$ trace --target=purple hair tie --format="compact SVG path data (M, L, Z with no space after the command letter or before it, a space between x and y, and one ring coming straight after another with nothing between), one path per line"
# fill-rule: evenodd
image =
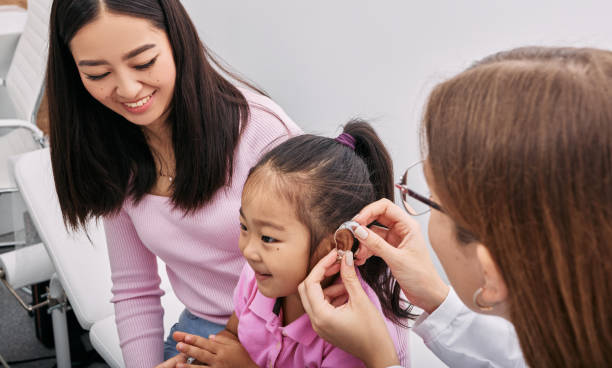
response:
M347 133L342 133L334 140L341 144L342 144L352 149L353 150L355 150L355 146L356 142L355 138L351 135Z

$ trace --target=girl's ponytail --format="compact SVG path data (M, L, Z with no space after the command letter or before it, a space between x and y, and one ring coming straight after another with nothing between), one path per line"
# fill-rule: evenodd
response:
M378 136L369 123L362 120L354 119L347 123L344 127L343 133L350 134L355 140L355 152L365 163L370 174L370 180L375 189L376 199L386 198L392 201L394 200L393 167L391 158L387 150Z
M377 200L384 198L394 201L394 184L393 165L390 155L377 134L367 122L360 120L352 120L344 126L343 133L350 135L354 138L355 153L363 160L367 167ZM400 286L389 271L388 267L382 258L372 256L365 264L359 267L361 275L368 284L372 286L380 301L386 316L400 325L404 325L402 320L408 318L415 318L411 311L411 306L402 299Z

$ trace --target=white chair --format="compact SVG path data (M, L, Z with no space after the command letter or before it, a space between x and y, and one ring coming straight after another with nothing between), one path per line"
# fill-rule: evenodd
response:
M33 222L56 270L56 278L63 289L74 312L81 326L90 332L90 338L93 346L111 367L124 367L111 302L111 277L105 237L101 222L88 224L87 235L81 231L74 233L68 232L64 226L53 180L49 150L43 149L21 155L15 162L15 178ZM161 280L161 287L166 293L162 299L164 310L164 330L167 335L173 323L177 321L180 314L184 307L174 295L168 281L164 264L158 260ZM58 367L69 366L69 358L65 364L66 358L58 355ZM56 339L56 346L67 346L67 341L58 344Z
M43 89L48 49L48 34L51 0L29 0L26 20L21 35L17 34L23 22L23 11L13 8L6 9L0 12L0 30L6 29L6 37L0 37L0 41L6 42L0 49L9 53L12 47L16 48L13 55L0 55L0 60L4 63L10 58L10 65L6 75L0 75L0 235L13 233L24 228L21 216L23 210L14 180L9 169L8 157L44 147L43 133L36 127L35 119ZM0 245L8 245L21 244L17 239ZM19 36L16 46L13 45L17 35ZM15 19L9 22L7 18Z

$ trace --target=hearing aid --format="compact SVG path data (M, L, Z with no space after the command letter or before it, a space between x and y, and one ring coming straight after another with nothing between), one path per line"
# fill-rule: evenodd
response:
M361 225L354 221L346 221L340 225L334 233L334 242L338 253L337 260L341 260L346 252L343 250L338 249L338 245L337 238L338 233L344 231L349 231L353 238L353 244L351 248L354 255L358 248L359 242L356 237L354 232L355 228L359 227Z

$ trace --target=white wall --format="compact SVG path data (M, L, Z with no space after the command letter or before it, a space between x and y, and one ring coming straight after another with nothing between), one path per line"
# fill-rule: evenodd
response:
M183 0L205 43L234 68L266 90L306 131L330 135L338 134L338 126L356 115L371 119L392 153L397 173L419 157L416 130L425 100L432 86L466 67L479 58L496 51L526 45L567 45L612 48L612 3L601 1L473 0L461 1L311 0L307 1L283 0ZM426 226L426 217L420 221Z

